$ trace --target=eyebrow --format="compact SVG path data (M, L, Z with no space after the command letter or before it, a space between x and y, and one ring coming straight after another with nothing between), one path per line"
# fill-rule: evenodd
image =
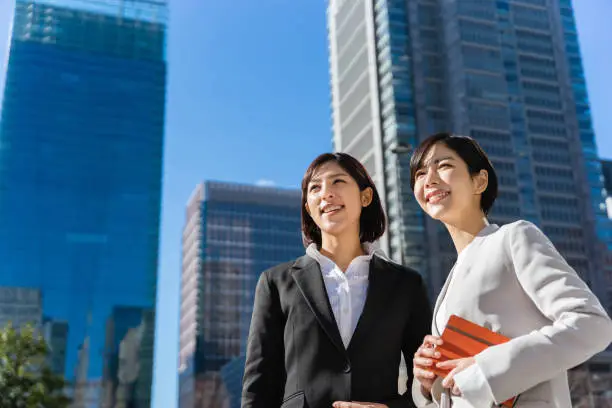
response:
M328 176L327 178L333 178L343 176L348 176L348 174L346 173L335 173L333 174ZM310 180L309 184L314 182L318 182L322 179L319 177L314 177Z
M446 157L439 158L434 160L433 162L436 164L440 163L441 161L450 160L454 160L454 157L450 156L446 156ZM421 169L428 166L431 163L426 163L424 161L418 169Z

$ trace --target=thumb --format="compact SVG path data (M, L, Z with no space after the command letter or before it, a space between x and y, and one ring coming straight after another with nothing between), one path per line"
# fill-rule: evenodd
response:
M453 385L454 381L454 375L456 374L457 368L455 367L454 369L450 371L450 372L445 378L442 383L443 387L448 388L449 388Z

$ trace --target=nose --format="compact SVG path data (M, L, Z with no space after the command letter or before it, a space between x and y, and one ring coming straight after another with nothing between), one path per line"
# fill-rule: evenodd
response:
M425 176L425 187L429 187L433 185L437 185L439 182L438 174L436 170L431 167L429 167Z
M324 198L332 197L334 195L333 188L331 184L332 183L324 182L321 187L321 196Z

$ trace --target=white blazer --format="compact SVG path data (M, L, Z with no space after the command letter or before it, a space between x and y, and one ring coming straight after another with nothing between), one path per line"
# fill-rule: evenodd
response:
M487 226L462 253L460 265L451 272L436 302L431 333L439 337L440 333L435 323L440 304L444 299L446 312L460 316L511 338L508 343L491 347L475 356L476 364L466 370L483 378L483 382L473 381L469 386L477 386L479 390L462 390L466 395L475 391L491 396L488 404L476 408L493 406L519 394L518 407L547 407L572 408L566 372L602 351L612 342L612 322L597 298L557 251L547 237L531 222L519 221L500 228L496 225ZM450 405L450 393L441 386L442 379L438 378L432 390L433 401L424 397L420 391L420 383L415 379L411 393L418 408L433 405ZM452 407L474 407L464 398L452 397ZM450 288L448 283L456 275Z

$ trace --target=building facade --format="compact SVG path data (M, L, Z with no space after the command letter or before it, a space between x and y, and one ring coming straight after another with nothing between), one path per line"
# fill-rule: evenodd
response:
M186 222L183 234L183 255L181 297L179 369L179 408L227 408L239 405L235 389L242 379L243 361L252 311L255 285L260 273L274 265L289 261L305 254L301 238L300 208L301 198L300 191L216 182L205 182L197 186L188 202L186 210Z
M12 27L0 131L0 253L3 263L0 285L32 287L41 291L44 318L66 324L65 361L54 361L54 367L63 367L66 378L73 384L74 406L100 407L102 403L107 321L118 307L139 307L154 315L156 291L166 79L165 44L167 7L164 0L135 0L130 2L75 0L17 0ZM151 373L141 373L136 381L148 381L142 393L125 396L133 407L150 407ZM153 330L148 330L142 340L147 346L147 366L151 371L153 354ZM142 326L144 320L134 324L134 330Z
M9 324L16 328L18 328L30 325L37 328L41 327L42 321L42 298L40 290L33 288L16 287L0 286L0 328L4 328Z
M604 185L606 198L606 206L608 218L612 220L612 160L601 159L601 164L604 181ZM607 287L608 311L612 316L612 252L608 251L604 262L605 280L605 286ZM612 351L612 345L610 349Z
M602 159L601 161L602 171L604 179L604 185L606 192L606 206L607 210L608 218L612 218L612 160L606 160Z
M491 157L500 181L499 196L490 216L490 221L502 224L523 218L539 225L572 265L605 302L601 274L606 254L610 252L612 227L605 211L601 167L598 160L571 0L331 0L327 9L334 139L334 148L351 154L360 159L374 176L389 214L389 237L383 244L395 259L418 270L425 276L433 297L437 294L457 256L448 235L441 225L424 217L411 194L409 180L409 150L433 132L447 131L475 137Z

